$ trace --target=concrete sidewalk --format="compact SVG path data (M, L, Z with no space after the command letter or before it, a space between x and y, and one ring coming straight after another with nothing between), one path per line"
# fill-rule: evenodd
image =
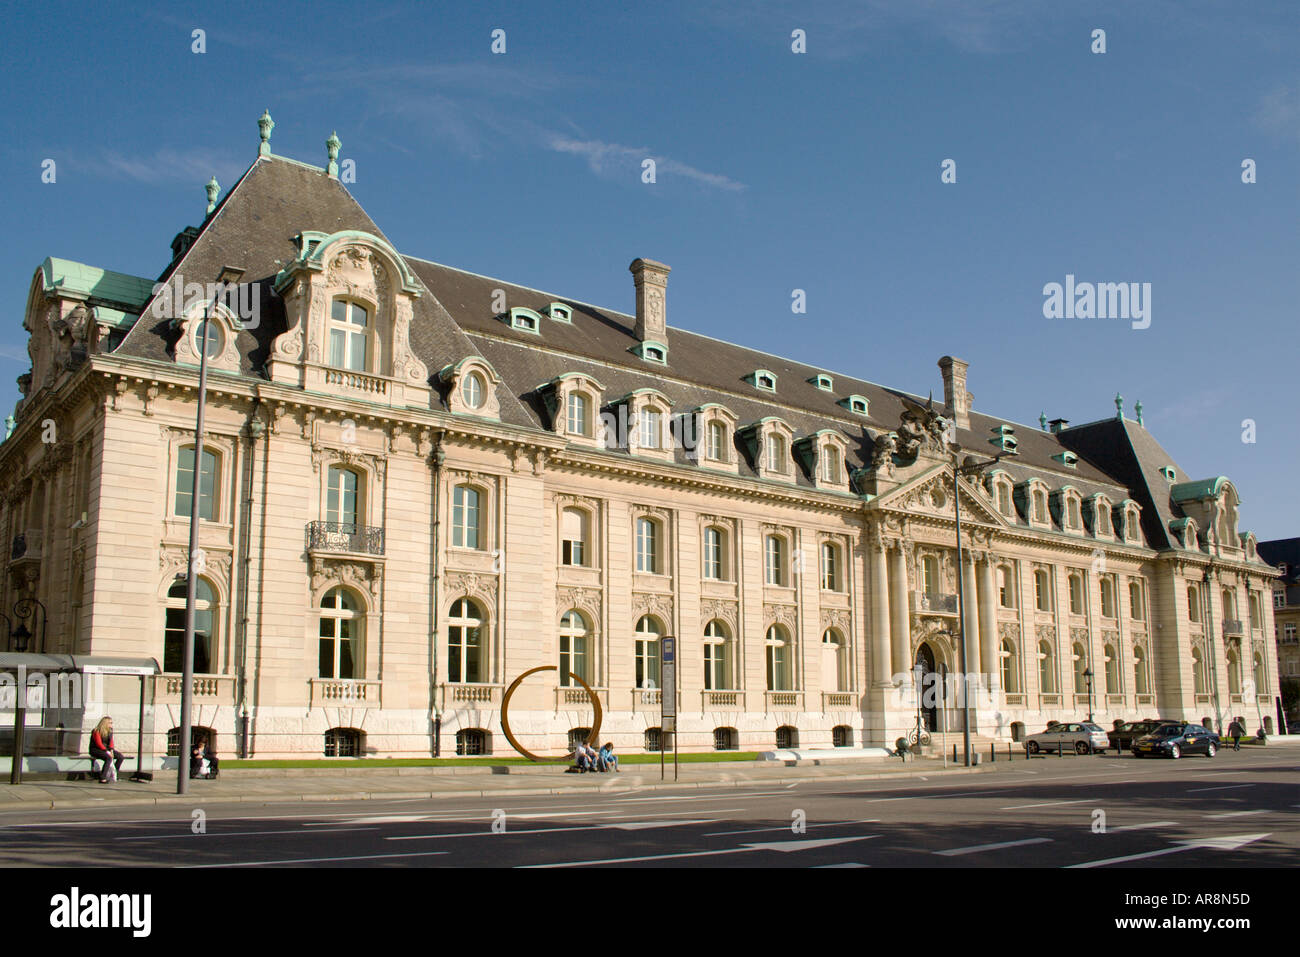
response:
M35 781L14 786L0 783L0 813L114 806L192 806L219 803L261 804L375 799L380 800L502 797L755 786L787 786L799 783L896 779L979 772L995 769L998 763L974 768L948 767L933 758L910 762L874 760L793 767L768 763L698 763L679 765L678 781L674 783L670 764L662 782L658 765L632 764L618 773L568 774L562 765L445 768L307 769L234 769L222 772L218 780L190 780L188 794L177 796L175 772L155 773L153 782Z

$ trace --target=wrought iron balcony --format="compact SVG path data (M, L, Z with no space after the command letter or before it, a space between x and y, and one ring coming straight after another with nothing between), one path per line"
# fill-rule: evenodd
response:
M1234 619L1225 619L1223 622L1223 634L1226 636L1244 636L1243 621Z
M957 596L952 594L931 594L920 591L913 591L914 612L956 616L958 610L957 606L958 602Z
M308 551L347 552L382 556L384 552L384 532L383 528L346 523L316 521L308 524L306 531Z
M30 529L15 536L12 542L11 551L11 561L16 562L22 560L30 562L39 562L41 557L43 533L40 529Z

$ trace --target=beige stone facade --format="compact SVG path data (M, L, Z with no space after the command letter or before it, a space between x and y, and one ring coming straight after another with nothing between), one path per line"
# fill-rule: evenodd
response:
M605 713L599 737L633 753L654 745L660 723L658 637L678 637L678 745L685 750L888 745L918 722L911 672L918 655L937 671L962 671L957 632L967 635L967 672L980 676L974 729L982 741L1040 729L1047 720L1222 717L1272 714L1277 682L1270 570L1235 526L1236 489L1222 478L1198 490L1181 475L1161 491L1062 449L1091 427L1051 432L988 422L971 410L965 363L946 358L943 415L899 419L867 382L843 386L812 427L808 403L756 382L701 386L668 362L647 370L646 345L682 350L685 334L664 324L667 266L634 262L637 315L623 318L621 358L597 359L562 339L581 319L538 304L503 311L497 326L471 329L456 313L455 296L361 222L343 230L303 209L295 259L265 273L275 306L257 331L232 308L211 310L217 340L208 379L205 449L214 455L198 573L207 587L204 664L195 681L194 724L215 730L220 751L236 752L245 715L249 755L512 753L500 729L503 692L526 669L562 665L590 683ZM185 568L201 312L176 310L169 324L137 302L105 299L113 274L84 288L47 282L48 261L33 286L26 319L34 364L13 432L0 448L1 528L12 544L2 603L33 594L49 609L44 652L149 657L163 665L152 730L156 754L179 721L175 587ZM594 717L585 692L552 670L529 678L510 701L510 725L525 748L558 755ZM728 440L717 449L671 449L637 426L653 410L690 416L703 437L716 420ZM263 156L170 269L203 271L203 251L246 189L291 161ZM964 567L957 566L952 439L982 460L1007 447L1016 432L1021 453L959 478ZM563 375L506 372L506 349L546 352ZM1150 541L1152 494L1176 505L1169 541ZM631 410L632 436L600 435L598 415ZM429 344L434 324L456 322L462 350ZM1122 417L1095 427L1146 442L1143 426ZM137 346L149 327L165 327L165 353ZM353 335L339 302L364 309L365 333ZM953 729L959 713L940 709L923 720ZM645 380L641 389L622 387L623 365ZM343 190L317 170L310 189ZM794 374L783 364L772 385L785 390ZM257 261L227 245L211 255ZM958 574L966 613L958 622Z

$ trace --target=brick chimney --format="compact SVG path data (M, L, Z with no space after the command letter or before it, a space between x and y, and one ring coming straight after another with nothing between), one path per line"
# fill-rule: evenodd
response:
M966 389L968 362L949 356L943 356L938 363L943 377L945 406L944 413L955 425L959 429L969 429L969 414L974 397Z
M666 286L670 267L656 261L639 258L630 263L629 269L634 278L635 294L635 319L634 334L639 341L653 340L667 346L666 319Z

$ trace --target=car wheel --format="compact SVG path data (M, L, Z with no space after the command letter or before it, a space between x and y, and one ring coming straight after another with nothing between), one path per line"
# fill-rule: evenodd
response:
M1213 742L1207 742L1207 749L1206 753L1208 758L1213 758L1217 752L1217 748Z
M1026 747L1027 753L1031 755L1038 754L1040 750L1039 742L1029 741Z
M1091 748L1086 742L1076 742L1075 749L1076 754L1083 755L1090 753Z
M1171 758L1176 759L1181 758L1181 751L1180 747L1176 744L1171 746L1170 754Z

